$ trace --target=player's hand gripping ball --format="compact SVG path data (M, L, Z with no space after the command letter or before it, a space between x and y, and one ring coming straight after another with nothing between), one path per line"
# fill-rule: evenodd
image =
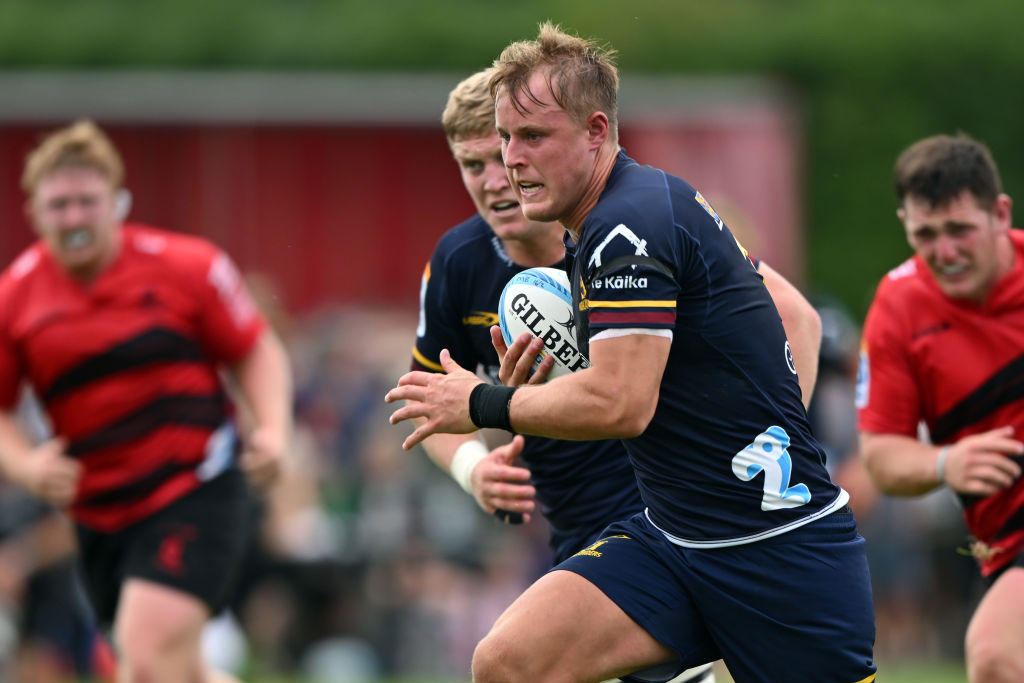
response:
M578 350L575 333L575 320L569 283L565 271L553 268L539 267L525 270L512 277L506 285L499 300L499 324L506 346L525 331L543 340L545 346L534 362L534 371L546 355L552 355L555 361L547 379L564 375L589 366L589 362Z

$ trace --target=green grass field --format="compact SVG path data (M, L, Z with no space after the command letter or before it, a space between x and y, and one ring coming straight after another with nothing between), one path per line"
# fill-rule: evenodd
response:
M877 683L964 683L966 679L963 663L955 660L938 662L914 661L879 662ZM716 671L717 683L731 683L732 679L725 671Z
M900 661L898 662L882 662L879 666L878 683L965 683L966 677L962 662L952 661L930 662ZM468 679L464 680L450 680L403 678L383 680L379 683L468 683ZM310 683L301 679L246 679L246 683ZM732 683L733 679L723 670L716 670L717 683Z

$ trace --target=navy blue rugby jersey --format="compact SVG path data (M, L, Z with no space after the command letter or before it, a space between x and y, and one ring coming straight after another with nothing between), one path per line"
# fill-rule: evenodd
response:
M652 167L639 165L621 151L601 198L584 222L578 245L565 237L580 347L589 356L589 343L620 330L642 328L648 333L671 335L672 342L655 415L642 436L625 440L650 520L676 543L697 548L739 544L782 533L840 508L849 497L826 474L824 451L812 435L801 400L796 372L781 320L762 279L735 238L700 193L684 181Z
M498 322L497 304L506 282L525 268L511 261L498 237L478 214L443 234L423 274L420 296L420 312L412 364L413 369L440 372L439 352L446 347L460 367L483 372L498 384L498 359L488 329ZM540 506L552 529L551 545L557 562L594 541L607 524L624 519L644 509L633 471L620 440L584 442L554 440L528 435L521 458L530 469ZM565 267L562 262L552 267Z

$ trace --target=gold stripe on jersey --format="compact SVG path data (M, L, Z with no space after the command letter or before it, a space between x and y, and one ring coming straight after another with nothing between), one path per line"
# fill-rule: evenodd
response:
M579 310L586 310L594 308L670 308L676 306L676 300L644 300L622 301L599 301L595 302L588 300L581 300Z
M414 346L412 350L414 359L423 366L435 371L441 372L445 371L439 363L428 359Z

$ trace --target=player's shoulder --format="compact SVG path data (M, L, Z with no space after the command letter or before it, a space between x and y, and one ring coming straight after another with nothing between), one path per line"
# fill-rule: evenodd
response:
M0 274L0 294L8 296L17 291L33 278L41 275L43 271L42 265L49 257L48 251L42 241L38 241L25 248Z
M478 213L446 231L439 239L431 261L450 267L473 263L477 264L507 259L498 238Z
M215 253L220 250L209 240L200 236L183 233L140 223L124 223L123 230L125 247L132 252L140 254L175 256L201 256Z

